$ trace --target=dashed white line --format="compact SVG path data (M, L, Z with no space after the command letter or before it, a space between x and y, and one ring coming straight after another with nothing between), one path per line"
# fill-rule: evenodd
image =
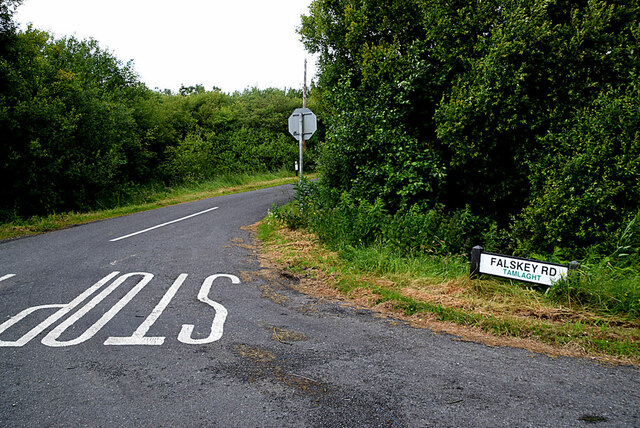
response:
M199 212L177 219L164 223L142 230L110 240L110 242L114 242L147 232L152 230L172 224L181 221L215 210L220 207L214 207L209 209Z
M1 277L0 276L0 281L3 281L12 277L16 276L16 274L8 274L6 275L5 275Z

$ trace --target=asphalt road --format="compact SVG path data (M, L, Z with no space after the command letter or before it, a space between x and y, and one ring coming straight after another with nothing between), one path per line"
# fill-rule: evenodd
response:
M402 427L447 426L640 426L640 372L632 367L611 367L588 361L548 357L517 349L489 347L375 317L371 312L309 297L287 288L287 276L268 281L252 274L260 268L253 251L242 246L250 241L249 233L240 228L261 219L273 204L289 200L292 187L280 187L173 206L0 244L0 426L96 426L347 427L373 426Z

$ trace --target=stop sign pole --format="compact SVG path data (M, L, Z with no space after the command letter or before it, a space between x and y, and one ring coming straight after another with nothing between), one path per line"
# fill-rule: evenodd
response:
M299 179L302 180L303 174L302 175L303 156L303 152L306 147L304 136L304 120L301 121L303 128L299 131L302 136L302 140L300 144L299 155L299 163L300 167L299 174ZM306 84L307 80L307 60L306 57L304 61L303 98L303 102L302 107L305 108L307 107L307 88Z
M303 107L295 109L293 113L288 119L289 131L299 142L299 177L302 181L303 173L303 152L305 144L305 141L313 135L317 128L317 119L314 113L306 107L307 89L306 83L307 77L307 61L305 58L304 65Z
M297 139L299 143L299 173L300 179L302 179L303 173L303 142L311 137L315 132L317 128L317 119L315 114L308 108L296 108L288 120L289 131L293 137Z
M299 179L302 180L303 176L303 160L304 138L304 113L301 113L299 124Z

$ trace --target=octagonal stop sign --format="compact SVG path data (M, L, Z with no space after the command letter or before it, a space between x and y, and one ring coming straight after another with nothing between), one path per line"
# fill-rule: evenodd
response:
M299 140L301 131L300 125L302 125L302 140L307 140L314 134L317 129L317 119L315 114L308 108L296 108L288 120L288 128L291 135Z

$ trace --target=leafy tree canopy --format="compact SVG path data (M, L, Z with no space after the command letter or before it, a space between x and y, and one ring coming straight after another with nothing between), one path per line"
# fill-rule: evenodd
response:
M149 185L171 185L209 179L221 174L293 169L293 162L297 157L297 145L287 130L287 116L302 103L300 91L252 88L231 95L216 89L207 92L202 85L183 86L177 94L150 91L140 80L131 62L125 64L94 40L78 40L72 37L55 40L49 33L30 28L23 32L10 25L0 51L0 173L3 184L0 188L0 220L72 210L84 210L115 205ZM3 2L8 15L12 10Z
M348 192L357 200L373 203L379 198L392 214L419 205L426 211L442 205L451 212L466 209L491 221L504 233L500 245L514 249L535 243L548 250L603 243L635 215L640 201L637 139L638 117L631 113L638 98L638 67L640 63L640 9L638 1L499 0L479 1L445 0L314 0L299 30L308 51L319 53L319 90L327 110L327 137L318 161L326 187ZM543 205L564 221L549 223L540 210Z

